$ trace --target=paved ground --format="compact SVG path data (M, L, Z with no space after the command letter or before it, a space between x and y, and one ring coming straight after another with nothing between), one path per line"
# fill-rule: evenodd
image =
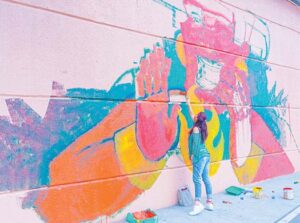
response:
M300 210L300 184L300 172L276 178L263 182L251 185L247 185L248 190L255 186L262 186L264 190L264 197L261 199L252 198L252 194L245 195L242 201L240 197L232 196L222 193L214 195L215 211L209 211L206 210L197 216L192 217L187 214L192 209L189 207L183 207L175 206L168 208L162 209L155 211L158 215L160 223L197 223L201 222L210 223L225 223L250 222L261 223L276 222L280 223L287 222L299 222L296 218L300 219L300 215L296 212ZM282 189L284 187L292 187L294 190L294 200L284 200L282 197L283 194ZM275 199L272 199L272 190L275 191ZM224 204L223 201L230 201L232 204ZM295 181L299 181L299 184L294 184Z

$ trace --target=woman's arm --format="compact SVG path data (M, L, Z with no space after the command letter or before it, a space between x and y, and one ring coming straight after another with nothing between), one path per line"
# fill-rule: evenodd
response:
M187 104L189 109L190 117L191 115L193 122L195 117L195 116L191 107L191 103L190 98L187 98Z

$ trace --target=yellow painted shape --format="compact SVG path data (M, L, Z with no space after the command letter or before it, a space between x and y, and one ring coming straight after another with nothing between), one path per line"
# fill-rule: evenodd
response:
M135 186L143 190L146 190L152 187L161 172L159 170L163 169L166 163L167 159L162 159L156 162L147 160L143 155L138 146L136 141L135 124L132 125L122 130L115 135L115 145L117 156L120 162L122 171L126 174L136 174L129 177L130 182ZM150 172L154 170L156 172Z
M185 67L186 63L186 59L185 56L184 47L183 38L181 34L179 35L178 35L176 43L176 49L177 55L179 59L183 66L184 65Z
M235 61L235 66L240 69L240 70L245 72L247 75L248 71L248 68L244 59L240 58L237 58Z
M248 157L242 166L237 166L237 164L233 161L232 160L233 168L233 169L238 179L241 184L246 184L251 183L254 179L261 163L264 152L263 151L259 146L254 143L252 143L251 148L251 150L248 156Z

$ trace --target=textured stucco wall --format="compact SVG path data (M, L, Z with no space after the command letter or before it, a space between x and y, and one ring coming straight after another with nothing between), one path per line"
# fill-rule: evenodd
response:
M299 143L300 105L298 85L300 78L300 23L299 8L283 0L276 1L268 0L252 1L230 0L125 0L115 1L95 0L61 1L39 0L0 0L0 198L1 222L94 222L105 221L112 222L122 220L127 212L149 208L157 209L175 204L177 188L187 184L193 189L187 143L188 131L192 124L192 115L204 110L207 114L209 135L206 145L211 154L212 161L210 173L215 193L231 185L243 185L298 171L300 167Z

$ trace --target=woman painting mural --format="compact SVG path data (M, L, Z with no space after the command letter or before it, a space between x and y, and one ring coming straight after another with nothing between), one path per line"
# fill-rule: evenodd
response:
M200 213L204 208L200 201L201 195L201 181L202 179L205 185L207 198L206 207L209 210L213 210L212 195L212 188L211 183L209 177L209 173L210 155L205 145L205 141L208 134L206 122L206 116L204 112L200 112L195 118L195 123L190 131L189 142L189 156L193 164L193 179L195 190L195 204L193 210L188 214L192 215L196 215Z

